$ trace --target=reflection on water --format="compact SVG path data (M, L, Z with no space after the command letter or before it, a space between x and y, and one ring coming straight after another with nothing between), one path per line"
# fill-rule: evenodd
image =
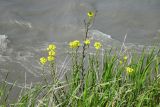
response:
M160 0L0 0L0 40L1 44L0 48L1 53L0 58L0 71L2 75L0 78L2 79L6 72L10 72L12 76L9 79L10 82L17 80L17 83L23 83L25 71L29 82L38 80L39 74L41 68L38 62L39 58L47 44L51 42L55 42L58 46L58 50L59 56L64 54L64 46L67 47L64 43L71 40L78 39L82 40L84 35L83 30L84 28L83 21L85 18L85 13L90 10L96 10L98 11L94 25L92 33L98 31L94 37L98 40L103 40L102 42L107 45L114 46L121 44L126 33L128 34L126 42L129 42L132 46L136 47L137 45L132 44L151 45L159 45L160 39ZM107 38L106 41L103 37L107 34L112 36L112 40ZM7 39L11 42L6 43L3 35L7 35ZM57 60L60 64L65 58L62 58Z

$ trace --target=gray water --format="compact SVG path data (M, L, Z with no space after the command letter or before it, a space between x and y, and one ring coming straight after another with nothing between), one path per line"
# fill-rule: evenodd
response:
M133 45L137 44L141 46L145 45L150 46L154 45L159 46L160 40L160 0L0 0L0 53L0 80L4 79L7 72L9 72L9 76L7 80L8 83L13 83L15 80L18 85L24 86L24 83L28 84L39 81L41 67L38 61L44 50L50 42L54 42L57 46L58 56L57 60L59 64L65 59L64 55L66 50L64 47L68 47L64 44L70 41L76 39L82 40L84 35L83 31L84 27L83 21L86 17L86 12L98 10L96 17L94 25L91 30L91 34L95 33L94 37L99 40L108 45L117 44L122 43L124 38L125 34L127 34L126 42ZM104 37L108 34L112 39ZM62 57L59 59L60 55Z

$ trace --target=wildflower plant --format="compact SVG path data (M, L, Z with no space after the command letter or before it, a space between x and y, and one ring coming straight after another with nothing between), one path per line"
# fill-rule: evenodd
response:
M46 57L42 57L40 58L40 62L43 66L43 76L45 80L46 83L48 83L46 77L44 73L44 65L48 63L49 69L50 69L51 77L54 83L58 80L56 80L55 69L55 63L56 49L56 45L54 44L49 44L47 48L47 53L48 53Z
M88 35L89 28L91 27L94 21L95 16L96 12L90 11L87 13L87 18L90 20L86 21L88 20L84 20L85 30L85 36L83 41L84 41L83 45L82 46L82 54L81 69L81 77L83 81L84 79L85 75L84 71L85 73L84 62L85 64L84 60L86 56L86 52L85 54L86 50L86 48L89 47L90 41ZM82 91L84 88L84 83L82 83Z
M160 65L159 67L160 61L159 57L160 55L160 48L159 51L154 49L149 52L142 51L141 54L137 53L133 53L131 54L133 58L123 54L122 57L118 54L119 50L110 49L105 51L102 55L99 54L102 47L102 42L97 41L92 44L88 36L88 32L96 14L93 12L87 12L87 19L90 19L84 21L85 25L85 36L83 42L76 40L69 42L68 46L70 50L72 62L70 64L71 66L65 68L66 64L61 68L58 72L64 71L62 74L64 80L60 80L55 73L56 67L56 44L50 44L47 48L47 55L40 58L40 63L45 67L49 68L50 74L47 78L44 74L46 83L39 83L32 86L27 89L19 96L18 101L14 104L8 105L7 99L9 95L4 92L10 93L7 91L6 79L0 87L0 106L4 107L8 106L19 107L159 107L160 103ZM89 54L86 50L92 46L92 47L96 48L92 50L97 54ZM131 59L130 63L126 62Z
M48 60L50 62L55 60L56 51L55 53L56 46L53 44L51 44L47 47L48 55L47 57L41 57L40 59L40 63L43 65L47 63Z

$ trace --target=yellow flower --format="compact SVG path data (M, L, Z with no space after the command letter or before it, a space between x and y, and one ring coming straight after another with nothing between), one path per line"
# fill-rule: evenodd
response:
M43 66L47 61L47 59L45 57L42 57L40 58L40 62Z
M130 74L131 73L135 70L129 67L124 68L126 69L126 72Z
M96 42L95 41L94 46L97 50L101 48L101 46L102 46L100 42Z
M89 11L87 14L89 17L93 17L94 16L94 12Z
M48 52L48 55L51 56L55 56L56 52L52 50Z
M126 60L129 58L126 56L124 56L123 59Z
M53 44L50 44L47 49L48 51L53 50L57 49L55 48L57 47Z
M55 59L54 56L48 56L48 61L53 61Z
M80 46L80 42L77 40L74 41L69 43L70 48L76 48Z
M78 48L80 45L80 41L76 40L75 39L74 43Z
M88 39L87 38L84 42L85 45L89 45L90 44L90 40Z

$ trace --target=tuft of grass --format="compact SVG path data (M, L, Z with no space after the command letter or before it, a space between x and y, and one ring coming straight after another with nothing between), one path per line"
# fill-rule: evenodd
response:
M85 77L82 78L80 74L81 72L81 64L79 59L81 57L78 52L74 54L78 54L73 57L72 67L70 69L70 74L72 75L67 76L67 80L61 81L57 80L57 82L48 81L48 84L42 83L37 84L30 88L25 89L19 97L17 102L9 106L18 107L27 107L25 106L34 107L92 107L127 107L125 106L134 107L141 107L145 106L150 107L158 107L160 104L160 67L159 65L160 61L158 56L159 54L154 48L152 51L146 54L144 49L141 55L133 55L130 64L123 62L123 64L119 64L120 57L116 54L111 54L114 53L110 51L106 51L103 56L100 56L100 54L86 54L87 62L85 69ZM9 105L7 101L8 96L11 90L14 85L7 90L5 82L1 84L0 93L1 107ZM132 67L134 71L131 73L127 73L125 68L128 66ZM101 62L100 57L103 57L103 64ZM83 82L84 84L84 89L81 88ZM101 68L101 64L103 65L103 69Z

